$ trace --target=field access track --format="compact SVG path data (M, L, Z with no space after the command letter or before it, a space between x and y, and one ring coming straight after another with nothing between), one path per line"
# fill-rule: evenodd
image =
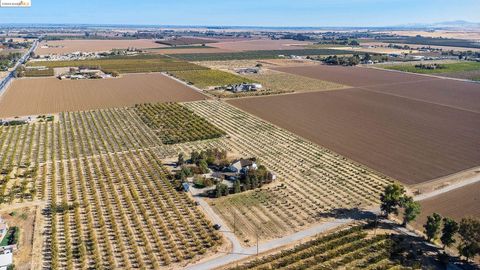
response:
M116 107L131 106L139 103L172 102L181 102L201 100L207 97L181 83L159 73L151 73L149 74L130 74L117 78L93 80L61 80L54 78L19 79L14 81L9 88L0 99L0 117L7 117L54 113L68 111L74 111Z
M408 184L420 183L479 165L480 159L480 85L464 82L362 68L348 68L338 67L319 66L307 68L281 68L277 69L297 74L303 74L297 70L307 70L304 76L357 86L353 88L329 92L318 92L279 96L242 99L229 101L233 105L269 121L371 168ZM335 72L343 73L343 77L337 74L331 76L327 75ZM313 77L315 68L318 74ZM391 77L386 79L382 75Z

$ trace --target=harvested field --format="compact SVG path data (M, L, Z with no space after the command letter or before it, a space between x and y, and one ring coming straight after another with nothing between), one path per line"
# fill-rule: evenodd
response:
M240 60L218 61L204 61L192 62L195 64L215 69L234 70L240 68L245 68L254 67L258 64L262 64L262 67L268 68L275 67L298 66L305 66L315 65L317 64L311 61L292 59L266 59L262 60Z
M190 37L179 37L181 38L177 38L166 40L159 40L155 42L162 45L175 46L190 45L197 44L203 44L214 43L218 41L211 39L206 39Z
M421 214L415 222L418 228L422 228L422 225L426 223L427 216L432 214L433 212L437 212L443 216L447 216L459 221L464 217L471 216L480 217L480 183L479 182L465 186L426 200L420 201L422 209Z
M332 66L326 65L313 65L315 66L291 67L283 67L273 68L276 70L308 77L316 79L330 81L338 83L357 87L362 86L368 86L382 84L403 83L431 79L420 75L408 74L403 73L357 67Z
M128 106L140 103L172 101L191 101L204 99L205 96L178 82L158 73L150 74L136 74L124 75L120 78L95 80L60 80L53 78L20 79L14 81L2 97L0 101L0 117L52 113L66 111L87 110L101 108Z
M300 41L292 40L246 40L244 41L239 41L219 42L214 44L210 44L210 46L226 50L233 51L244 51L267 50L281 50L300 49L307 45L311 45L311 42Z
M253 80L260 82L265 88L277 91L284 92L295 92L314 91L318 91L338 89L345 88L343 85L325 81L323 81L306 77L282 72L271 70L265 70L258 74L244 75L246 77Z
M49 54L63 54L75 52L79 51L84 52L96 52L109 51L113 49L120 49L135 48L139 49L159 47L166 46L157 43L153 40L141 39L136 40L65 40L43 41L41 42L35 51L35 53L40 55ZM47 48L41 48L46 46L50 46Z
M64 67L75 67L84 66L98 68L107 73L111 72L128 73L162 72L167 71L196 70L201 69L205 69L204 67L187 62L156 54L157 55L140 54L142 55L130 56L115 56L98 59L65 61L45 61L29 62L28 65L33 66L43 66L51 68Z
M211 61L234 60L264 59L281 59L285 58L285 55L310 56L321 55L328 55L351 54L355 52L351 51L344 50L322 49L294 49L280 50L267 50L245 51L238 52L220 53L216 53L178 54L172 55L176 58L181 59L188 61Z
M478 149L480 138L480 114L425 102L359 89L347 89L339 91L331 91L262 98L253 98L229 101L229 103L298 134L316 143L368 166L373 169L409 184L419 183L433 179L479 165L480 155Z
M389 94L406 98L428 102L442 105L458 109L477 112L480 113L480 84L471 82L465 82L447 79L432 78L422 81L418 81L379 86L367 86L362 88L366 90Z
M152 49L146 50L150 53L161 54L167 54L171 55L180 54L186 54L205 53L224 53L229 51L227 50L218 48L210 47L186 47L184 48L180 47L172 48L168 47L166 48Z
M448 73L442 73L441 76L446 77L462 79L470 80L475 81L480 81L480 67L478 70L462 72Z

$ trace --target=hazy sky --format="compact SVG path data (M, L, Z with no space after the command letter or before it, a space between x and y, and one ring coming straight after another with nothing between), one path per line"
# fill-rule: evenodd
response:
M32 0L32 8L0 8L0 23L79 23L102 24L147 24L180 25L223 25L246 26L388 26L412 23L427 23L454 20L463 20L480 22L480 0L300 0L141 0Z

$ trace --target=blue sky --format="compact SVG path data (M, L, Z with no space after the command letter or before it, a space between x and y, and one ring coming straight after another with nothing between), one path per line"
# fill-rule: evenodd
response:
M66 0L32 0L32 8L0 8L0 23L43 23L136 24L182 25L223 25L246 26L388 26L412 23L428 23L455 20L464 20L476 22L480 22L480 0L343 0L211 0L207 1L195 0Z

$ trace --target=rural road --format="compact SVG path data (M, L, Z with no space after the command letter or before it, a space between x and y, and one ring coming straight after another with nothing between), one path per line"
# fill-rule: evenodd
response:
M207 202L200 197L194 196L195 202L196 200L214 223L221 225L221 232L232 244L232 251L228 254L189 266L185 269L192 270L196 270L213 269L245 258L257 254L257 246L245 248L223 220L216 214ZM322 223L301 231L263 243L259 244L258 251L260 253L294 243L301 240L336 228L350 223L357 219L363 218L361 215L372 214L377 214L381 211L377 208L372 208L352 218L338 218L334 220ZM445 187L434 191L415 196L413 200L418 201L425 200L442 194L454 190L480 181L480 174L468 179ZM410 235L414 233L406 229L402 233Z
M0 81L0 98L9 85L9 83L15 78L14 74L16 70L18 67L26 62L30 56L30 53L34 51L38 45L38 40L35 40L32 45L27 51L17 62L11 69L12 70L8 73L6 77L1 80Z
M465 180L461 181L457 183L454 183L439 189L426 193L415 196L414 199L416 201L420 201L428 199L439 195L459 188L472 184L479 182L480 182L480 174L478 174L474 176Z
M196 196L194 198L200 205L213 222L222 226L221 234L231 242L233 247L231 252L223 256L214 258L188 267L185 269L192 270L198 270L211 269L225 265L242 259L257 254L257 246L254 246L246 248L243 247L238 239L223 221L213 210L207 202L200 197ZM310 237L333 229L350 223L357 219L365 218L365 215L370 215L373 213L379 213L379 209L370 209L351 218L341 218L319 224L304 230L279 238L263 243L259 244L258 249L258 253L260 253L296 242L302 239Z

